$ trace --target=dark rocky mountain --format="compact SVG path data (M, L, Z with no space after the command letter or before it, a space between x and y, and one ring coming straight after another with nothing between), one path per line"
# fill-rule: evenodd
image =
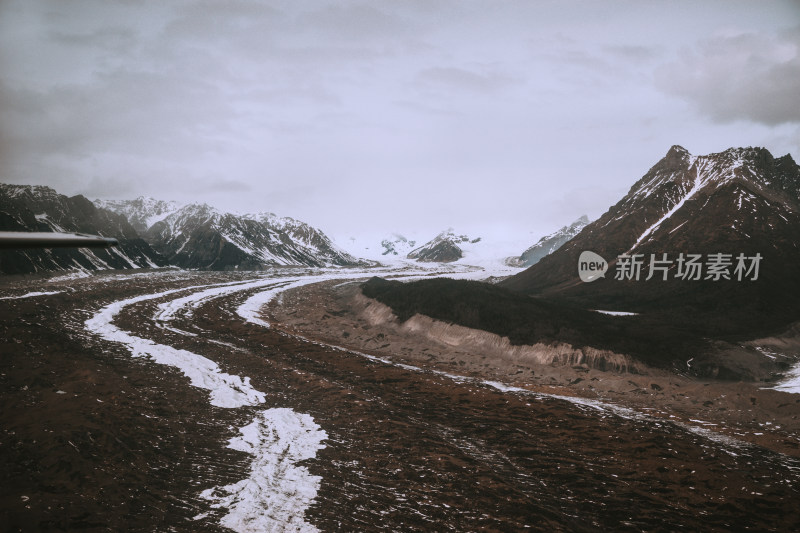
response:
M411 251L407 256L408 259L414 259L423 262L453 262L459 260L465 255L461 245L480 242L480 238L472 239L465 235L457 235L451 227L437 236L422 246Z
M143 235L155 222L162 220L172 213L180 209L181 205L176 202L169 202L148 197L141 196L133 200L106 200L98 199L94 200L95 205L125 216L136 231Z
M353 266L362 264L359 260L335 247L324 233L302 222L289 218L282 218L270 213L250 215L238 215L221 212L205 204L189 204L170 214L150 227L144 235L147 240L173 264L185 268L194 268L215 270L238 269L257 269L269 266Z
M81 195L70 197L59 194L50 187L0 184L0 230L7 231L52 232L77 232L116 238L120 246L106 249L70 248L5 250L0 255L0 272L6 274L17 274L47 271L80 269L84 270L125 269L164 266L168 262L145 242L123 216L95 206L91 201Z
M627 195L565 245L530 268L503 282L502 286L529 295L560 300L588 308L641 312L682 326L685 331L734 342L758 334L773 334L800 318L798 267L800 261L800 168L789 155L775 159L765 148L737 148L703 156L693 156L681 147L675 146L633 186ZM578 260L583 251L593 251L609 262L606 276L587 284L578 277ZM640 262L639 280L630 266Z
M507 262L510 266L522 267L526 267L534 265L546 256L552 253L574 237L589 223L588 217L585 214L571 224L543 237L532 246L527 249L518 257L509 258Z

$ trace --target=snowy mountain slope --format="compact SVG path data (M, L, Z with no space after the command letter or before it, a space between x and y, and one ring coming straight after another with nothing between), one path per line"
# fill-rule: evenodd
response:
M408 255L415 246L417 241L411 240L400 234L395 233L388 238L382 240L380 244L384 251L382 253L383 256L400 256L404 257Z
M800 168L789 155L776 159L764 148L732 148L723 152L695 157L681 147L673 146L664 158L651 168L617 204L558 250L525 271L504 282L506 287L528 293L562 295L588 302L600 308L610 304L631 305L641 309L668 305L691 305L705 309L729 306L741 306L753 315L763 309L766 314L791 302L800 292L795 268L800 261ZM733 263L740 253L749 258L760 254L760 277L754 282L710 278L690 281L679 277L678 256L682 254L698 254L707 262L710 254L730 254L726 259ZM578 258L582 251L594 251L609 262L609 275L585 285L578 278ZM638 253L643 263L642 279L614 279L618 265L617 256ZM666 272L659 271L659 280L645 281L650 260L662 259L667 253ZM735 265L729 265L729 278Z
M482 268L485 272L489 272L493 277L505 277L520 272L520 267L509 264L509 259L523 247L525 243L530 242L530 236L512 234L507 231L489 231L480 236L469 235L456 232L451 228L442 232L422 246L416 248L407 255L408 260L425 263L444 263Z
M8 274L77 269L83 270L124 269L164 266L167 262L142 239L124 217L108 210L97 207L83 196L67 197L48 187L0 184L0 230L13 231L42 231L75 232L99 235L118 239L119 246L106 249L69 248L53 249L26 249L5 251L0 258L0 272Z
M456 235L452 227L444 231L423 245L414 249L407 254L407 258L423 262L454 262L464 257L464 252L461 246L480 242L480 237L472 239L465 235Z
M751 340L783 335L800 321L798 265L800 261L800 168L789 155L775 158L764 148L736 148L697 157L674 145L663 159L653 166L618 203L559 249L530 268L502 282L501 286L546 300L578 307L638 313L619 319L619 329L608 333L623 339L646 334L661 339L653 352L695 342L694 349L673 351L668 362L676 368L699 375L738 380L762 379L773 361L752 347ZM579 278L579 258L584 251L592 251L607 261L607 274L586 284Z
M523 267L531 266L539 261L544 257L552 253L574 237L589 223L588 217L585 214L571 224L543 237L533 245L527 249L518 257L509 258L508 264L512 266Z
M143 235L152 225L180 209L181 204L172 201L168 202L147 197L141 196L133 200L106 200L98 199L94 200L94 204L98 207L106 209L125 216L136 231Z
M267 266L352 266L360 264L358 259L335 247L324 233L302 222L293 219L278 217L271 213L251 215L239 215L221 212L205 204L190 204L179 209L156 223L147 230L145 238L173 264L186 268L197 268L217 270L232 269L258 269Z
M351 255L386 264L396 263L405 261L408 253L419 243L417 233L398 233L394 232L387 234L377 234L352 236L337 239L335 243Z

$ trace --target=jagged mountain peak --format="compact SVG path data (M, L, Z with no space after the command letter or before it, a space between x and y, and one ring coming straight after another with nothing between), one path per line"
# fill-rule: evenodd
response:
M145 237L173 263L185 268L224 269L257 269L272 265L295 266L350 266L360 264L358 259L337 248L323 232L301 221L287 217L280 217L269 211L244 215L223 211L204 203L192 203L182 207L148 229Z
M644 202L649 202L653 195L660 199L665 214L691 200L701 191L708 192L735 182L769 196L788 194L790 203L797 197L797 192L800 187L797 166L791 158L775 160L767 149L760 147L731 148L720 152L695 157L679 147L672 147L666 156L648 171L629 191L619 204L629 210Z
M453 228L447 228L425 244L411 251L407 256L408 259L414 259L425 262L452 262L461 259L464 255L464 251L460 245L465 244L473 244L480 242L481 238L471 238L464 234L457 234Z
M536 243L525 250L520 256L509 258L506 262L508 265L518 267L526 267L534 265L543 258L554 252L578 234L590 221L587 215L583 215L572 223L540 238Z
M671 160L682 161L687 160L693 156L687 149L682 146L678 145L672 145L665 156L665 159Z
M55 190L48 186L34 185L1 184L0 184L0 190L2 190L3 195L9 198L14 198L22 196L28 196L32 198L53 197L60 196Z
M393 256L406 255L413 249L416 244L416 240L411 240L399 233L392 233L388 238L382 239L380 243L383 250L382 252L382 256Z
M144 233L155 223L162 220L182 207L182 204L174 201L165 201L146 196L140 196L132 200L100 199L94 200L95 205L112 211L125 216L134 228L140 233Z
M759 253L774 264L784 261L784 255L799 249L800 207L798 192L800 185L800 167L788 158L774 159L766 148L756 147L732 148L720 152L696 156L673 146L665 157L636 182L627 195L558 251L509 281L508 286L530 291L571 289L589 292L581 286L575 268L579 255L586 250L593 251L611 262L621 254L640 254L647 259L651 254L708 253ZM601 287L605 284L601 280L596 286Z

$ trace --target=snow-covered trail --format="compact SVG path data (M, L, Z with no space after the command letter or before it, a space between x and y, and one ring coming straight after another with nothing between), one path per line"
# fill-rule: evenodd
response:
M230 439L229 447L253 455L249 477L237 483L205 490L199 496L213 502L211 507L228 509L221 524L236 531L315 531L314 527L303 520L304 511L313 500L319 487L320 479L294 463L315 456L317 450L323 448L327 434L309 415L286 408L270 408L257 413L250 424L239 429L240 436ZM249 378L222 372L217 363L201 355L137 336L116 326L114 320L126 307L148 301L163 299L152 318L157 325L178 334L194 337L199 335L168 325L179 317L190 320L195 309L213 300L240 292L261 289L239 306L236 313L247 321L262 326L270 327L259 315L261 307L282 292L289 289L333 279L350 279L380 274L398 273L395 267L365 271L335 270L288 276L269 276L260 279L192 286L136 296L107 304L85 322L86 329L108 341L124 345L134 357L146 357L155 363L176 368L189 378L191 385L209 391L211 405L224 408L236 408L264 404L265 394L252 386ZM401 272L414 277L436 275L432 271L424 269ZM444 269L449 275L460 269ZM180 297L165 299L180 293Z
M237 531L282 531L290 528L296 531L317 531L303 519L304 510L314 500L321 478L311 475L305 467L295 466L298 461L314 457L328 435L309 416L286 408L270 408L257 413L252 422L239 430L241 436L231 439L228 447L253 455L250 476L236 484L204 490L199 497L213 501L213 508L225 507L230 511L222 518L222 525ZM85 323L88 330L108 341L124 344L134 357L148 357L155 363L175 367L190 379L191 385L210 391L210 404L218 407L233 408L262 404L265 400L265 394L253 388L248 377L242 377L222 372L216 363L201 355L142 338L125 331L113 324L114 318L127 306L194 290L191 294L160 304L156 318L161 322L171 320L179 310L231 293L266 286L276 286L287 281L268 278L249 282L235 282L175 289L129 298L106 305Z
M143 295L114 302L105 306L84 323L88 331L99 336L108 341L125 345L133 357L147 357L155 363L177 368L190 379L191 385L210 391L210 404L218 407L233 408L264 403L264 395L252 388L247 377L243 378L222 372L217 364L209 359L186 350L178 349L139 337L123 330L113 324L113 320L125 307L145 301L158 299L173 294L203 287L198 286L186 288L174 289L152 294Z

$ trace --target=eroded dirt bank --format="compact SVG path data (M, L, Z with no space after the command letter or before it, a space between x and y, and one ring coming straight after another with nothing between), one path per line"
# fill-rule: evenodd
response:
M275 326L318 341L393 359L424 368L500 382L538 392L596 399L635 409L651 415L681 420L749 442L800 457L800 395L765 388L764 383L702 380L642 365L620 354L592 349L577 350L567 345L526 347L510 346L507 340L488 333L441 322L417 314L403 324L399 322L388 307L361 294L359 282L332 281L307 286L285 292L265 310Z

